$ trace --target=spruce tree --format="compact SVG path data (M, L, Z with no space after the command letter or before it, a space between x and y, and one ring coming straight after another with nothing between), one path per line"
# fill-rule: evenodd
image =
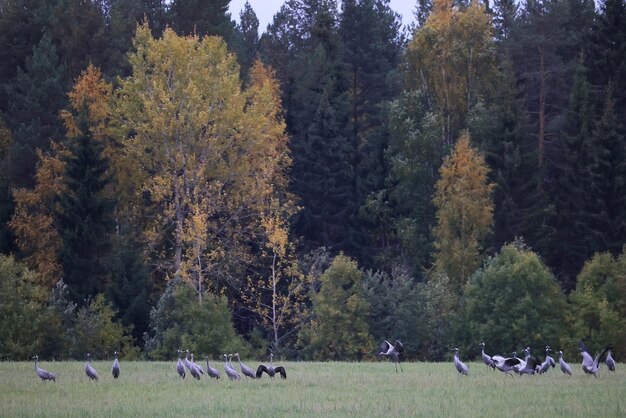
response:
M564 129L560 136L558 152L552 162L549 176L552 180L547 187L547 192L555 209L553 215L547 223L554 229L550 241L549 253L545 254L546 260L566 289L573 289L576 275L585 261L592 254L586 244L587 225L584 215L585 208L583 203L589 197L591 138L593 119L587 73L581 56L575 75Z
M37 148L45 151L49 150L51 140L59 141L62 137L62 123L58 116L61 109L65 106L67 99L65 93L65 68L60 62L54 46L50 37L46 35L32 51L32 56L26 60L24 69L19 69L16 77L11 83L3 86L6 92L9 103L5 116L8 128L12 131L12 141L10 155L10 181L13 187L31 187L34 183L35 166L38 159L36 153Z
M223 37L229 43L233 40L234 30L234 22L230 20L230 15L228 11L230 0L175 0L171 3L170 12L173 29L180 35L195 35L202 37L206 35Z
M615 112L611 86L607 91L602 116L596 124L592 137L592 158L590 173L590 189L586 198L586 215L588 223L586 238L590 252L598 252L609 251L615 255L621 251L626 239L626 140L619 132L620 127Z
M111 241L110 236L112 228L111 214L114 203L104 195L104 191L110 180L109 165L108 161L103 155L104 144L93 138L83 115L79 125L82 134L68 139L67 146L68 155L63 158L65 169L63 181L64 188L59 194L57 207L55 211L55 226L62 240L62 244L59 259L64 274L63 278L68 287L70 298L79 305L85 304L88 298L104 291L109 278L106 263L111 251Z
M403 41L400 31L399 16L390 9L388 1L374 0L354 0L343 2L338 32L341 40L342 50L341 58L345 74L347 93L350 108L348 138L355 150L351 164L354 171L355 179L353 183L354 191L358 204L357 211L353 216L356 220L352 233L356 248L356 255L362 263L369 263L371 252L378 252L384 244L384 231L377 230L381 220L378 216L362 216L363 212L377 192L383 189L387 169L384 155L388 145L389 135L387 124L387 115L388 103L397 95L399 88L396 73L400 60Z

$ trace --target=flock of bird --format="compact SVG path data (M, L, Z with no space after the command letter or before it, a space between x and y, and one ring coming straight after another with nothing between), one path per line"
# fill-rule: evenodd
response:
M287 376L284 366L273 366L273 354L270 354L270 361L269 365L260 364L256 371L242 363L238 352L234 354L224 354L224 371L230 380L240 380L242 374L252 379L261 379L264 372L272 379L277 373L285 380ZM194 362L194 355L187 350L177 350L178 354L178 360L176 365L176 369L179 376L184 379L188 371L194 378L199 380L205 372L201 365ZM38 356L33 356L36 375L43 381L52 381L56 382L56 374L43 369L38 366ZM91 364L90 354L88 352L84 369L85 373L90 380L98 381L99 377L99 373ZM206 373L210 378L219 379L221 376L220 371L210 366L208 356L204 356L206 363ZM118 357L119 353L114 351L114 361L111 369L112 377L117 380L120 376L120 365ZM239 364L241 375L232 363L232 356L237 357ZM181 353L186 352L185 358L181 360Z
M524 358L517 357L516 351L509 357L498 355L489 355L485 353L485 343L480 343L482 360L486 366L503 372L508 376L511 372L521 375L545 374L550 368L556 367L556 362L550 355L552 348L546 345L545 361L541 362L531 354L530 346L524 349ZM233 354L223 354L224 364L224 372L230 380L240 380L242 374L252 379L260 379L265 372L271 379L277 374L286 379L286 372L284 366L273 367L273 353L269 357L271 362L267 366L263 364L259 365L256 371L244 364L241 360L238 352ZM582 369L584 373L597 377L602 359L606 355L604 362L610 371L615 371L616 364L610 352L614 347L610 344L593 358L582 340L579 347L582 358ZM177 350L178 358L176 369L179 376L184 379L188 371L192 377L199 380L205 372L201 365L194 362L194 355L188 350ZM404 351L403 344L398 340L393 344L385 340L380 346L377 356L386 356L395 364L396 373L399 367L403 372L400 357ZM38 356L34 356L35 372L42 381L56 381L56 374L42 369L38 365ZM459 348L454 348L453 365L460 374L465 375L469 373L469 366L459 359ZM84 370L89 379L98 381L99 374L91 364L89 353L87 359ZM204 356L206 363L206 373L209 378L220 379L221 375L219 370L210 366L208 356ZM572 367L564 360L562 351L558 351L560 368L566 375L572 375ZM119 353L115 352L111 372L114 379L120 378L120 364L118 358ZM239 365L240 373L231 362L233 357L237 358ZM185 353L185 357L181 359L181 353Z
M550 357L551 347L546 346L545 360L541 362L535 357L531 355L530 346L524 349L524 358L517 357L517 353L513 352L511 357L504 357L500 355L495 355L491 356L485 353L485 342L480 344L482 361L489 367L496 369L508 375L513 372L519 375L525 375L544 374L551 368L556 367L556 363L553 357ZM579 348L582 358L582 369L584 373L596 377L600 369L602 358L607 354L604 361L610 371L615 371L616 364L611 354L612 344L609 344L604 350L597 354L595 358L591 356L583 341L580 341ZM469 367L460 360L458 353L459 349L454 347L454 358L453 362L456 369L461 375L467 375L469 371ZM559 365L562 372L568 375L572 375L572 367L564 360L562 351L558 351L559 359Z

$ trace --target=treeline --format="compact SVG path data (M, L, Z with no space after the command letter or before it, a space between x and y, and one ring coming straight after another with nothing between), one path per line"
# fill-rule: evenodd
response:
M401 338L410 358L442 360L455 345L477 354L481 339L491 351L504 353L528 344L538 350L547 345L573 351L582 337L592 349L609 342L626 344L626 139L626 4L620 0L606 0L597 6L586 0L455 2L443 0L416 2L416 26L408 30L384 0L287 0L260 37L257 16L247 3L237 25L227 12L229 1L155 1L0 0L0 230L1 358L56 357L106 356L120 350L129 357L172 358L180 347L217 356L227 350L260 354L269 348L293 359L369 359L380 340Z

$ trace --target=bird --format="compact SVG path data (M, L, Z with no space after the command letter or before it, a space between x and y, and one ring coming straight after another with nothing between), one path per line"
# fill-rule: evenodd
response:
M612 357L611 352L611 350L608 350L607 355L605 362L609 370L614 372L616 369L616 363Z
M400 340L396 340L395 344L393 345L386 340L380 345L379 351L375 356L385 356L389 358L394 362L395 366L396 372L398 372L398 366L400 366L400 370L403 371L402 367L400 363L400 356L404 350L403 346Z
M238 353L233 354L237 357L240 367L242 373L246 376L251 378L252 379L256 379L256 375L255 371L251 368L242 363L239 353Z
M552 350L550 346L546 346L546 360L549 360L550 366L554 368L556 364L554 358L553 358L550 356L549 356L548 352Z
M184 365L190 372L191 370L191 364L189 360L189 357L190 353L188 349L186 351L185 349L186 355L184 359Z
M193 367L197 369L197 370L200 374L204 374L204 371L202 367L198 364L194 362L194 356L192 353L191 356L190 362L192 366Z
M191 374L195 379L200 380L201 376L200 370L197 365L193 362L193 354L191 354L191 358L189 368L189 370Z
M270 378L274 377L276 373L279 373L283 379L286 379L286 372L283 366L279 366L275 368L273 366L273 355L271 352L270 357L270 363L268 367L262 364L257 368L256 375L257 378L261 378L263 373L263 372L267 373Z
M99 375L97 371L91 366L90 361L90 355L91 354L87 353L87 359L85 365L85 372L88 377L92 380L98 381Z
M531 356L531 351L529 346L524 349L525 354L525 358L516 365L516 371L519 375L524 374L528 374L533 375L537 370L540 364L536 357ZM522 360L517 358L516 358L516 360Z
M478 345L480 345L482 349L481 352L481 356L483 361L487 366L492 368L495 369L495 364L491 356L487 355L484 350L485 344L486 343L482 342Z
M469 368L466 364L460 361L458 354L459 349L454 347L453 351L455 352L454 357L454 365L458 372L462 375L468 375Z
M592 359L582 339L579 344L580 351L583 358L582 368L585 374L594 375L597 379L597 373L600 369L600 362L603 355L613 348L612 344L610 344L594 358Z
M112 367L112 375L114 379L117 379L119 377L120 373L120 367L118 359L118 354L119 354L116 350L114 353L115 358Z
M555 363L553 358L549 356L549 351L550 353L551 349L549 346L546 346L546 357L544 361L540 366L538 372L539 374L543 374L547 372L549 370L550 366L555 367Z
M220 372L216 369L211 367L209 364L208 356L204 356L205 360L206 360L207 372L207 373L211 378L220 379Z
M572 375L572 367L564 361L563 357L563 353L562 351L558 351L559 357L559 361L560 367L563 373L570 375Z
M228 363L228 355L224 353L224 369L226 374L229 378L231 380L239 380L240 376L238 372ZM230 356L232 357L232 353Z
M506 361L517 357L512 357L506 358L500 355L494 355L491 357L494 362L495 368L505 373L505 375L509 375L510 372L515 371L515 367L516 361L513 365L512 364Z
M184 379L186 375L185 368L185 367L181 359L181 352L183 352L179 349L178 351L177 349L178 356L178 360L176 368L177 372L182 379Z
M44 382L48 380L54 381L56 384L56 374L45 370L40 368L38 365L38 356L36 355L31 359L34 359L34 363L35 371L38 377Z

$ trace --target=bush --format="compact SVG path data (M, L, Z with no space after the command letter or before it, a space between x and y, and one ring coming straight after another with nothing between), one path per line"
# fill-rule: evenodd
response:
M471 278L466 288L465 297L467 326L469 338L466 348L477 354L479 342L484 341L490 353L506 354L530 345L535 353L540 353L549 345L556 348L560 346L568 334L567 311L565 298L554 277L535 253L527 249L521 242L504 246L496 256L488 260Z
M592 353L599 350L609 343L623 347L626 342L626 250L617 258L613 258L610 253L597 254L585 264L577 278L576 290L570 294L574 323L574 343L583 339Z
M397 338L402 341L406 354L406 358L415 357L417 350L417 346L420 321L418 321L418 293L413 278L405 271L399 268L394 268L391 273L366 271L364 281L365 297L370 306L368 318L369 330L378 345L385 339L393 343Z
M356 262L343 255L336 256L331 265L320 277L320 291L312 295L313 309L313 318L310 324L301 331L299 343L305 348L305 354L317 360L358 360L372 356L376 345L371 338L366 320L369 307L363 293L363 278Z
M202 355L208 355L214 359L225 353L239 352L243 358L250 353L250 346L236 332L232 323L232 316L225 297L218 297L206 292L203 297L203 302L199 303L194 289L178 280L173 280L168 285L155 308L151 311L151 327L153 331L153 336L147 339L145 349L148 355L152 358L162 360L169 360L175 358L178 349L188 349L198 358Z
M52 332L55 328L53 313L46 309L47 301L47 292L45 288L39 285L39 279L37 274L18 262L11 256L0 256L0 359L21 360L30 360L36 353L41 357L48 357L54 353L44 350L45 346L50 346L50 340L55 337Z

